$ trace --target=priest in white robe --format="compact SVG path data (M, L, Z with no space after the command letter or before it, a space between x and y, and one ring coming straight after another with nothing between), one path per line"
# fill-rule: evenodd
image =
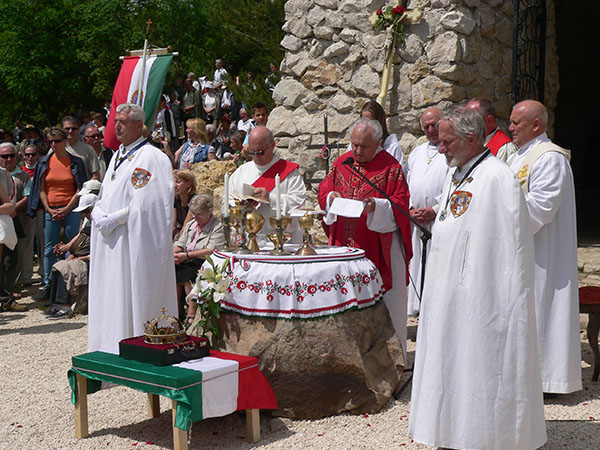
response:
M416 441L428 445L445 448L498 450L539 448L546 440L539 359L536 335L533 290L533 244L526 203L518 183L508 167L484 149L485 123L477 112L467 108L460 108L445 115L439 123L440 150L451 169L444 184L439 210L433 228L433 237L418 330L408 434Z
M92 217L91 253L89 287L88 351L103 351L118 354L120 340L144 334L144 323L160 315L163 306L169 315L178 316L175 282L175 272L171 238L173 218L173 201L174 195L172 167L168 157L142 137L144 110L137 105L123 104L116 109L116 136L122 144L111 160Z
M534 238L535 256L535 296L537 327L541 359L543 389L545 393L569 393L582 389L581 370L576 221L575 194L573 177L569 162L570 152L552 143L546 134L547 114L545 107L537 101L527 100L514 106L511 116L510 130L518 151L509 162L510 167L516 174L525 193Z
M263 199L264 203L259 203L257 209L265 218L265 223L261 230L256 236L258 245L262 248L269 243L267 235L276 232L269 224L269 216L276 216L276 204L275 179L276 175L280 175L281 209L282 215L288 215L292 212L299 209L306 200L306 187L298 169L298 164L281 159L274 153L275 145L273 135L266 126L256 126L250 133L248 141L248 152L253 159L239 167L230 177L229 184L230 204L234 205L234 199L243 197L243 185L251 185L253 189L252 196ZM299 227L296 218L285 232L293 235L289 243L302 243L302 231Z
M438 209L438 201L448 169L444 156L438 152L439 142L437 124L443 112L438 108L432 107L425 110L421 117L421 127L425 133L427 141L416 147L410 154L404 169L410 193L410 213L412 218L431 231L432 225ZM422 273L422 233L413 225L411 225L413 256L410 265L410 282L408 286L407 314L413 316L418 315L420 308L420 293ZM431 247L431 242L427 243L427 256Z

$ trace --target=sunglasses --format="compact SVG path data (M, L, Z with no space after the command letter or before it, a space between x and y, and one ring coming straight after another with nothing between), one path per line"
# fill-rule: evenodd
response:
M73 130L77 130L80 128L78 127L64 127L65 130L69 131Z
M247 151L248 155L253 156L263 156L265 155L265 151Z
M13 153L11 154L6 154L0 155L1 158L4 159L11 159L17 156L15 155L17 154Z
M101 137L101 135L99 134L94 134L96 135L86 136L84 137L87 139L91 139L95 140L96 139L100 139Z
M33 157L37 156L37 153L24 153L24 157Z
M50 145L59 143L64 141L64 139L57 139L53 140L49 140Z

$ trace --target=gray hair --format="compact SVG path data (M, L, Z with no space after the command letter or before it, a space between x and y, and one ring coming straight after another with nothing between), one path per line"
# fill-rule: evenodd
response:
M216 128L217 128L215 124L208 124L207 126L206 124L206 129L207 133L216 133Z
M17 151L16 147L13 143L9 142L2 142L4 143L0 143L0 149L9 148L16 152Z
M61 123L64 127L64 125L66 122L75 124L79 126L81 123L81 122L77 117L73 116L66 116L62 118Z
M144 122L145 118L145 114L143 108L138 105L130 103L125 103L117 106L116 111L118 113L125 112L129 112L129 118L134 122Z
M372 140L379 143L382 139L383 135L383 130L380 123L376 120L365 118L360 118L351 126L350 131L350 135L351 137L354 130L357 126L365 126L369 128L371 132Z
M189 203L189 209L192 213L192 214L201 212L202 211L208 211L212 213L214 204L211 196L207 194L198 194L193 197Z
M456 134L464 141L471 137L473 133L475 133L478 144L483 145L487 134L485 123L480 113L470 108L463 107L459 107L451 110L444 114L440 120L440 121L444 120L448 122Z

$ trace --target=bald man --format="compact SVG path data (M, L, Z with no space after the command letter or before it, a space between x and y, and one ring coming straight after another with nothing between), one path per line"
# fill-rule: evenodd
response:
M274 231L269 224L268 217L276 215L275 177L278 173L280 177L281 203L282 214L286 215L300 207L306 199L306 188L298 169L299 165L295 163L281 159L274 153L275 145L273 135L266 126L257 126L250 132L248 142L248 153L253 159L242 165L231 175L229 188L230 196L230 204L234 204L234 198L242 196L244 184L253 186L253 196L262 199L266 203L260 203L257 209L265 218L265 223L262 229L257 235L257 242L260 247L264 247L268 242L266 236ZM286 232L291 233L293 243L301 242L302 232L296 222L291 225Z
M495 107L490 101L482 97L478 97L471 100L466 106L479 112L484 120L487 135L484 145L492 151L490 152L505 163L517 150L516 146L511 142L511 138L498 127Z
M430 230L437 213L438 206L438 198L441 194L448 168L443 155L439 153L440 140L438 134L437 124L442 116L442 111L436 107L432 107L425 110L420 119L421 127L428 140L415 148L410 154L404 169L410 193L410 214L418 222ZM408 288L408 297L407 314L414 316L418 315L420 308L421 265L422 253L421 232L412 225L412 238L413 258L410 264L410 273L412 281Z
M581 368L578 292L576 216L573 176L569 163L570 152L552 143L546 134L547 124L547 112L543 104L533 100L525 100L515 105L511 113L509 130L519 151L507 162L515 173L525 194L534 237L535 257L535 296L536 318L541 361L543 389L545 393L568 393L582 389Z

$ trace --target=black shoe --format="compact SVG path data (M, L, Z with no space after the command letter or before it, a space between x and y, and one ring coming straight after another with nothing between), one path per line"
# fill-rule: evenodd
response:
M47 316L48 319L53 320L71 317L72 313L72 311L70 307L60 307L54 314Z
M49 289L48 288L44 288L41 293L39 293L33 296L33 299L39 301L44 300L48 300L50 295Z

